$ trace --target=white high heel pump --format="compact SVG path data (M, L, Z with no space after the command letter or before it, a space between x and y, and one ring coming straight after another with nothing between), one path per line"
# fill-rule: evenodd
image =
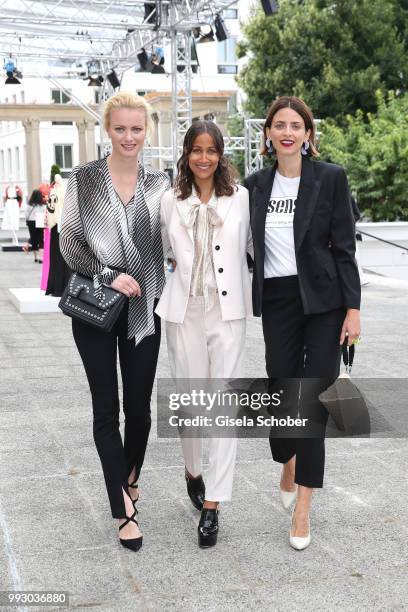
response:
M289 542L292 547L297 550L302 550L308 547L311 541L310 524L310 519L308 526L308 535L303 537L296 536L292 536L293 515L295 511L295 507L292 512L291 528L289 534Z

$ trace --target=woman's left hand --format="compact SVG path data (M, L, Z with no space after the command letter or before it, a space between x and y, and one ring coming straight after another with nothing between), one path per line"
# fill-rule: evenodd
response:
M342 345L347 335L348 337L348 345L350 346L354 341L359 339L361 330L360 321L360 311L356 309L348 309L342 328L340 338L340 345Z

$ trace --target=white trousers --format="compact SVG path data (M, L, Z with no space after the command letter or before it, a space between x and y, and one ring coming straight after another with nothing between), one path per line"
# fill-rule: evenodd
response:
M218 295L210 296L211 306L206 312L203 297L190 297L184 321L181 324L166 322L166 334L171 372L174 379L199 378L236 378L242 376L242 368L245 343L246 319L222 321ZM205 497L207 501L226 501L231 500L234 469L237 445L237 438L209 438L209 462L206 480L206 493ZM203 451L203 438L187 438L182 435L181 442L186 468L194 478L202 473Z

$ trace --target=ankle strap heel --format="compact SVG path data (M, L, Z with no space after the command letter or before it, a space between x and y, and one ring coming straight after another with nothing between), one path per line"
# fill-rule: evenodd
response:
M121 545L135 552L141 548L143 540L143 536L139 536L141 537L130 539L125 539L119 538ZM131 522L135 523L139 528L139 525L135 517L137 514L136 508L131 517L125 517L126 519L123 524L119 526L119 532L127 525Z

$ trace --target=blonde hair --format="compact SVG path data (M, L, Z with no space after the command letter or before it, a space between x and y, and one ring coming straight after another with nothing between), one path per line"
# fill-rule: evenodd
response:
M154 126L152 115L152 109L150 105L143 97L131 92L121 92L114 95L105 102L103 114L103 123L105 131L109 131L111 111L117 109L126 108L144 111L146 119L146 128L147 136L153 132Z

